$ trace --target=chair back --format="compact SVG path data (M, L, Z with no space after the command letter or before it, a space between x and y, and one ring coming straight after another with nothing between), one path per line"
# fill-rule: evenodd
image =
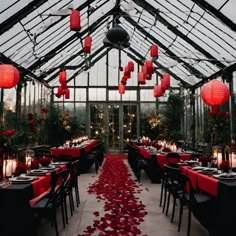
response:
M177 163L181 162L180 161L180 155L178 153L174 152L171 152L167 154L166 157L168 165L174 167L178 167Z
M61 202L63 198L65 189L65 185L68 175L68 170L66 169L67 170L63 170L56 173L52 173L51 187L48 200L45 206L46 207L48 207L49 204L52 204L54 208L55 206L56 208L57 204Z

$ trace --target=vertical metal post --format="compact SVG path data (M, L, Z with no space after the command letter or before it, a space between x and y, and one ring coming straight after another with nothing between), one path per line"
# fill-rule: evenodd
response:
M196 127L194 126L196 125L195 122L195 91L196 90L192 89L190 97L190 102L192 113L192 123L191 128L192 132L191 137L192 135L192 147L194 151L196 139L195 134Z
M4 113L3 115L4 111L4 100L3 102L4 94L4 90L2 87L0 91L1 92L0 101L0 122L3 123L4 119Z
M88 73L87 76L87 85L88 85L86 89L86 118L88 122L85 123L85 126L86 132L90 138L91 135L90 126L90 110L89 95L89 91L90 77L90 73Z
M76 98L76 76L74 79L74 95L73 108L73 115L75 118L76 114L76 102L75 104Z
M108 67L109 63L109 50L107 50L106 59L106 105L104 107L104 118L105 128L104 126L105 132L105 140L104 138L105 144L105 152L108 152L109 142L109 119L108 108L109 96L109 92L108 88L109 84L109 65Z
M138 139L141 135L140 129L141 127L140 120L141 114L141 110L140 95L140 86L138 82L137 87L137 112L136 116L137 122L137 137ZM138 74L140 67L139 69L139 65L137 62L137 76L138 78Z

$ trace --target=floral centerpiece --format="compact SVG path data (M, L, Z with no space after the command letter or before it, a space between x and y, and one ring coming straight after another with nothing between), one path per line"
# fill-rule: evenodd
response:
M47 167L51 162L51 158L47 157L41 157L43 158L39 158L38 160L40 164L44 167Z

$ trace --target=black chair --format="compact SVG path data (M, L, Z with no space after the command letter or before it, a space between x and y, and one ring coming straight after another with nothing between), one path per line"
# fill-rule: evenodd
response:
M79 160L77 160L73 162L70 168L69 175L69 179L68 177L65 183L65 194L64 203L66 206L66 201L67 195L69 198L69 202L70 206L71 216L73 215L74 206L73 189L75 190L75 194L77 207L78 207L80 202L79 193L78 183L79 169ZM67 222L68 224L68 221Z
M174 167L178 167L178 164L176 163L180 162L180 158L181 159L179 154L175 152L169 152L166 156L167 161L168 165Z
M167 216L168 214L170 200L171 194L173 197L173 204L172 211L171 222L173 222L175 212L176 200L179 199L180 199L180 195L183 193L179 182L179 176L181 172L180 169L167 165L165 165L164 168L164 176L162 190L161 194L161 198L164 197L163 210L161 211L164 212L164 210Z
M41 217L49 217L52 223L55 227L56 235L57 236L59 235L58 228L56 213L57 208L61 207L61 211L63 223L64 228L65 226L65 216L67 221L67 215L66 206L64 201L65 191L64 187L68 176L68 170L64 170L56 173L52 173L51 188L49 193L45 196L40 199L31 209Z
M212 211L209 209L213 206L211 205L212 201L212 197L207 194L200 192L196 192L193 187L191 181L187 175L181 173L179 176L179 181L183 194L180 195L180 207L179 218L178 231L180 231L182 220L183 206L186 205L188 209L188 217L187 232L187 236L190 236L191 224L191 217L192 213L193 213L195 217L203 226L207 227L207 226L212 224L211 220L211 216L210 218L207 213Z

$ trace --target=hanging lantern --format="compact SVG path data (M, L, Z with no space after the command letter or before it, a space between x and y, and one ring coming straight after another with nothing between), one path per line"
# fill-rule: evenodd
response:
M129 79L125 76L123 76L121 80L121 83L124 85L128 84L127 83L127 79Z
M150 56L153 57L158 57L158 46L156 45L152 45L150 48Z
M204 85L201 91L201 97L204 103L205 103L210 106L221 105L225 103L229 98L229 90L227 86L222 82L215 79L209 82Z
M151 74L147 74L146 80L151 80L152 79L152 75Z
M154 88L154 97L159 97L163 96L163 93L161 85L155 85Z
M148 75L147 70L146 64L145 66L144 64L141 68L141 70L143 73L144 78L146 81L147 78L147 73Z
M68 88L67 83L61 83L61 87L63 91L64 90Z
M131 77L131 73L128 67L129 66L126 66L124 72L124 76L128 77L127 78L127 79Z
M81 29L80 20L80 12L76 10L73 9L71 12L70 17L70 29L74 31L79 31Z
M57 93L59 96L63 95L63 90L61 86L59 86L58 89Z
M70 90L68 88L64 90L65 92L65 99L70 99Z
M4 64L0 65L0 88L11 88L15 86L16 86L19 81L19 76L20 78L19 72L15 67L9 64Z
M59 72L59 81L62 85L62 83L66 83L66 72L67 71L63 70Z
M86 53L90 53L91 52L92 38L91 36L87 36L86 38L85 36L84 43L84 50Z
M128 64L128 70L133 72L134 70L134 63L131 61L129 61Z
M147 73L149 74L153 74L154 72L153 64L152 61L147 61L146 60L145 65L147 69Z
M143 72L139 72L138 75L138 83L142 85L145 85L146 83L145 79L144 74Z
M161 80L161 84L162 88L167 89L169 86L170 88L170 75L168 73L164 73L166 74L163 74L163 76Z
M59 98L61 97L61 95L57 93L57 94L54 95Z
M122 94L126 93L125 92L125 85L124 85L121 83L120 82L118 89L119 89L119 93Z

